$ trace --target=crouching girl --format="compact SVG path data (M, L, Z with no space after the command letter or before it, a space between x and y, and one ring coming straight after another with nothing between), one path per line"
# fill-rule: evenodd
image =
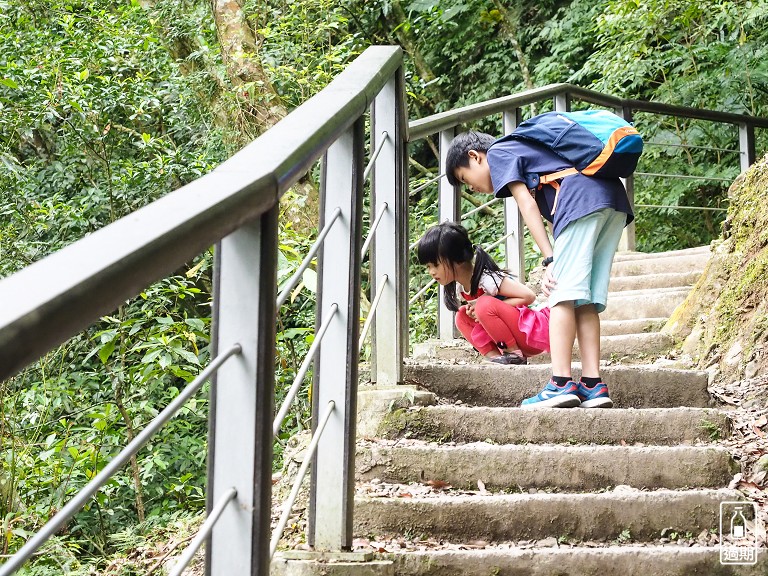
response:
M418 261L426 266L431 276L444 287L444 303L449 310L456 312L456 325L464 337L489 361L500 364L526 364L528 357L549 351L549 307L536 310L528 307L536 300L534 292L502 270L481 247L473 245L466 230L458 224L446 222L429 229L418 242Z

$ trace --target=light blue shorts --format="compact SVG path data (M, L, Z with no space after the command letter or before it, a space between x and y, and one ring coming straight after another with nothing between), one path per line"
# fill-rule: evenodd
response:
M605 208L570 223L558 236L554 244L554 259L552 273L557 282L557 287L550 293L549 306L553 307L559 303L572 301L574 307L593 303L598 313L606 309L611 267L626 221L626 214L610 208Z

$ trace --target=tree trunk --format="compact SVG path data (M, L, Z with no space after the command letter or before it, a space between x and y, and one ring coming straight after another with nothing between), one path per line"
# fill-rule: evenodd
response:
M211 0L212 15L216 26L220 47L221 61L226 65L227 77L222 79L202 57L192 58L192 54L201 54L202 43L194 36L182 36L166 28L163 33L170 53L176 59L184 73L207 72L217 83L218 91L212 95L199 94L203 100L209 102L217 126L224 129L229 138L228 145L232 150L239 150L276 124L287 115L287 110L273 86L259 59L258 48L262 40L249 25L239 0ZM316 186L305 176L294 188L300 200L285 207L285 213L291 220L305 228L316 226L317 218L318 193ZM159 10L161 0L141 0L141 6L150 11ZM227 96L234 91L235 106ZM162 25L163 19L159 17L158 22Z
M391 5L393 14L395 21L392 27L399 43L412 60L415 68L419 75L426 83L435 80L436 76L420 51L415 37L411 31L408 20L399 0L393 0ZM448 100L438 84L433 84L429 88L436 95L435 101L444 101ZM430 102L422 102L421 104L431 108L434 113L434 101Z
M249 25L239 0L212 0L212 8L223 58L231 83L238 91L237 96L246 104L245 111L251 115L259 134L266 131L287 115L287 110L274 89L262 66L258 56L258 45L260 40ZM253 86L259 86L259 93L247 88Z
M502 17L501 27L507 38L512 46L517 58L524 84L527 89L532 89L534 86L528 65L526 55L518 39L520 15L519 14L519 8L514 8L514 14L502 4L500 0L493 0L494 7L498 10ZM536 115L536 104L531 104L532 114Z

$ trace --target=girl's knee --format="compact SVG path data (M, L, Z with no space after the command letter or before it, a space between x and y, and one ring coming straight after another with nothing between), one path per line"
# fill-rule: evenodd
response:
M482 295L476 300L475 305L475 313L478 317L487 315L494 312L496 308L497 303L501 301L492 296Z
M468 316L466 312L466 306L461 306L457 312L455 316L455 323L460 330L463 325L465 326L468 325L475 324L475 321Z

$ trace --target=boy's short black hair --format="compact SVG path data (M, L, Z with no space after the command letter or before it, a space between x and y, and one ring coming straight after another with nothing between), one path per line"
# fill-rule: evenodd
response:
M487 133L472 131L457 134L450 143L446 158L445 172L449 183L453 186L460 184L455 175L455 171L460 167L467 167L469 164L469 158L468 154L470 150L485 153L491 145L496 139Z

